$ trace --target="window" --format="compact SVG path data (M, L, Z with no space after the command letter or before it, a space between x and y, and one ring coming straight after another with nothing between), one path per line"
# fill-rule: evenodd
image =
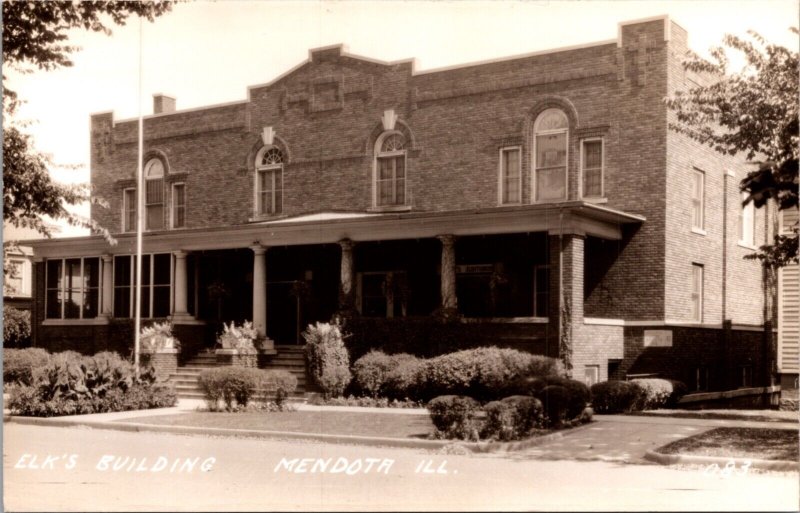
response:
M358 287L360 314L366 317L379 317L388 318L405 316L407 311L408 290L406 273L402 270L392 272L366 272L358 274Z
M406 159L405 140L402 134L395 132L388 132L378 140L376 155L375 182L374 190L375 198L375 206L381 207L386 206L401 206L406 204Z
M284 156L282 151L277 147L272 146L261 149L256 160L256 215L271 215L280 214L282 210L283 192L283 174Z
M691 215L692 229L695 230L703 231L704 227L704 184L705 176L704 172L696 169L693 169L691 197L692 202L691 211Z
M540 317L545 318L549 317L549 267L546 265L536 265L534 268L534 304L533 313L535 317Z
M538 202L547 201L563 200L567 198L567 163L568 121L566 115L558 109L548 109L541 113L534 124L534 201Z
M141 314L143 318L157 318L169 316L171 310L171 285L172 263L171 254L142 255L142 283ZM134 316L134 306L136 277L135 268L136 264L135 255L115 256L114 263L114 317L126 318Z
M516 204L521 202L521 148L516 147L504 148L500 150L500 204Z
M123 221L122 232L130 232L136 230L136 206L137 200L136 189L130 188L128 189L124 189L123 194L123 210L122 215Z
M97 317L99 304L99 258L77 258L48 260L46 266L46 318L51 319L88 319Z
M4 295L13 296L30 295L27 285L26 275L28 271L26 264L27 261L22 259L9 259L7 262L8 268L5 275L4 288Z
M691 318L693 321L702 322L703 307L704 269L703 265L699 264L692 264L691 287L691 310L692 308Z
M176 183L172 185L172 200L171 223L171 228L181 228L185 227L185 183Z
M582 191L583 197L604 197L603 156L603 141L599 139L582 141Z
M587 365L584 370L584 382L587 386L591 386L599 382L599 365Z
M755 245L755 204L751 201L746 204L743 204L748 197L746 193L742 193L742 206L739 212L739 242L744 245L751 246L751 247Z
M157 158L153 158L148 161L144 169L145 183L145 203L146 225L146 230L156 230L164 228L164 166L161 160Z

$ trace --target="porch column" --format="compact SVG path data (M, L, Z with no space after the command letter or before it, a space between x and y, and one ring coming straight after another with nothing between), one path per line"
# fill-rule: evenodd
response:
M183 251L179 250L172 253L175 258L175 270L174 283L175 289L174 294L174 300L173 321L189 320L193 318L188 312L187 304L188 283L187 278L186 261L187 253Z
M102 255L103 266L102 287L102 303L101 316L110 318L112 316L113 306L113 257L110 255Z
M353 279L354 271L353 250L355 243L347 238L339 241L341 249L340 289L339 306L341 311L351 311L355 308Z
M455 315L457 311L456 280L455 269L455 250L454 246L456 239L455 235L447 234L436 237L442 242L441 265L441 307L445 316Z
M267 338L266 330L267 326L267 300L266 277L266 247L259 245L255 245L251 247L254 253L253 276L253 325L260 335L266 339L268 343L272 342Z
M584 257L585 235L567 233L560 235L551 232L549 237L550 257L550 318L551 332L559 334L558 340L549 344L548 354L562 358L570 375L574 374L578 379L582 379L585 365L590 356L580 335L584 321Z

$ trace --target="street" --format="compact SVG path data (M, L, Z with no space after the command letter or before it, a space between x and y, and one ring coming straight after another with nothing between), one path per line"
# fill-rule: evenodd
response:
M723 477L698 470L676 469L657 465L596 461L542 461L533 458L438 454L422 450L381 448L302 442L290 442L69 428L31 426L4 423L4 509L12 511L48 510L59 511L132 510L423 510L798 510L798 474L756 473Z

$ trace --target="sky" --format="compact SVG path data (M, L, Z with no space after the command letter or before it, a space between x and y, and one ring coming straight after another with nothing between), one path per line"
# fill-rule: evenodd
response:
M444 1L290 1L254 0L219 2L191 1L175 5L172 11L150 23L140 23L133 18L124 27L112 26L113 36L77 30L70 32L69 44L83 48L72 56L74 67L22 75L6 70L7 84L26 101L15 118L34 122L29 129L38 150L51 154L56 163L83 166L79 169L51 169L51 173L57 181L69 183L89 182L89 121L92 113L113 111L116 120L152 114L152 94L161 93L176 97L178 110L246 99L247 86L269 82L308 58L308 49L343 43L349 53L385 61L415 58L417 71L615 39L619 22L667 14L689 32L689 46L703 55L727 33L742 35L752 28L773 42L796 48L798 39L788 29L798 25L798 0L659 0ZM88 233L80 228L62 226L58 236L74 236ZM88 216L88 205L71 209ZM13 229L4 234L5 240L16 238Z

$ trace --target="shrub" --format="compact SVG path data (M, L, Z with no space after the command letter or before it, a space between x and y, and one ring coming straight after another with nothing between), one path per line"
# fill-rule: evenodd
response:
M565 421L572 420L569 416L570 410L574 400L574 395L568 388L558 385L548 385L539 392L539 397L543 404L545 415L545 425L552 427L560 427Z
M601 382L596 384L591 387L592 401L592 406L595 411L599 413L618 413L630 411L635 409L643 393L643 389L633 381L620 381L610 380L612 381Z
M639 410L654 409L664 407L674 407L682 396L686 394L687 388L682 382L664 379L652 378L646 379L635 379L631 381L641 388L641 393L636 404L632 409Z
M494 401L489 403L484 407L486 418L482 433L483 438L492 438L504 441L520 439L529 435L533 429L543 426L544 422L542 403L534 397L518 395L507 397L500 401Z
M439 356L425 361L425 377L422 394L428 397L444 394L463 394L485 400L494 399L508 395L504 387L527 376L555 376L561 369L554 359L506 348L482 347Z
M398 400L407 400L410 398L418 399L422 396L421 392L425 386L425 360L420 359L408 354L402 353L401 354L391 355L392 361L396 362L396 366L388 373L385 385L385 392L388 397Z
M468 396L446 395L437 397L430 401L427 406L431 419L437 430L437 435L442 437L469 440L478 440L478 432L474 417L479 403Z
M227 410L232 410L236 406L246 407L251 397L255 395L263 379L263 371L258 369L235 366L209 369L202 371L198 378L198 382L205 395L209 409L215 412L218 408L218 403L221 398L224 402Z
M549 396L543 392L548 386L558 386L564 388L568 394L564 397L557 395L555 401L565 401L564 419L569 420L579 416L591 399L591 393L589 387L582 382L564 377L556 376L549 376L547 377L537 377L526 380L527 389L523 394L533 395L541 400L545 406L545 411L555 411L548 408L550 400Z
M44 349L38 348L13 349L8 348L3 350L3 381L7 384L16 383L26 385L31 385L32 383L34 369L45 365L49 360L50 355Z
M297 386L297 378L288 371L279 369L275 370L262 370L259 377L258 388L261 393L260 396L265 403L270 395L274 394L276 404L280 408L282 408L288 396L296 390Z
M14 387L10 392L10 398L8 404L9 409L19 415L44 417L111 412L174 406L178 399L173 387L160 385L153 386L142 383L135 383L132 387L125 391L118 389L112 390L103 397L80 397L76 399L68 399L62 396L45 400L38 389L33 386L26 386Z
M349 356L338 324L318 323L314 325L309 325L303 334L306 343L306 355L309 373L326 397L341 396L352 378L349 368Z
M31 336L31 313L27 310L21 310L4 304L3 309L3 347L16 348L30 346Z
M384 391L390 372L398 365L398 361L382 352L373 350L363 356L356 361L353 366L353 376L355 381L362 390L374 398L379 396Z

